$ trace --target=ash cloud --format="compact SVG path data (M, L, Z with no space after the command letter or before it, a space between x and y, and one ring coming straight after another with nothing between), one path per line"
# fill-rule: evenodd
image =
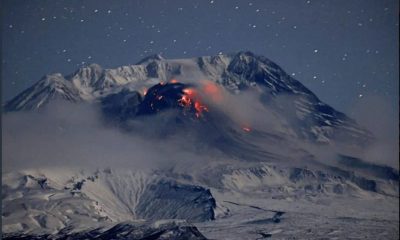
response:
M295 133L289 131L288 124L297 124L298 119L289 105L283 103L292 102L284 97L278 102L283 105L283 110L287 112L285 122L259 100L264 98L262 88L245 91L239 94L233 94L219 86L216 94L221 97L213 97L205 91L201 93L212 114L219 112L226 116L229 122L221 118L214 118L217 128L201 128L192 132L190 128L199 126L193 125L185 126L181 128L170 121L175 113L171 111L132 120L128 123L130 131L103 124L99 106L84 104L70 104L63 102L53 102L40 112L20 112L3 114L3 171L23 169L52 167L97 168L166 169L178 167L187 171L216 162L229 164L233 159L212 144L219 144L220 135L213 131L221 127L223 132L228 125L238 132L243 139L243 143L283 156L292 164L304 164L302 156L306 156L298 149L303 149L314 155L318 161L333 164L337 155L342 150L329 146L313 145L295 137ZM398 168L398 139L395 138L398 131L394 118L383 109L384 104L375 99L371 99L371 103L357 107L356 121L370 129L377 137L377 142L371 147L362 151L348 151L347 154L359 157L370 162L387 165ZM252 129L274 135L274 139L266 139L244 132L241 128L248 125ZM228 142L224 144L234 153L243 150ZM372 105L384 112L370 111ZM200 81L199 88L205 85ZM264 157L263 161L270 160Z
M100 120L100 112L95 106L85 104L79 105L62 102L54 102L40 112L19 112L3 114L2 119L3 123L2 142L3 140L2 163L3 171L37 168L53 167L98 168L106 167L139 169L168 168L179 162L189 162L188 164L194 166L200 161L194 150L185 139L173 136L168 139L145 138L133 132L125 133L114 127L106 127ZM154 119L150 124L154 132L162 125L160 119Z
M364 126L373 133L377 140L367 149L362 153L362 158L370 162L392 166L398 169L399 165L399 109L392 106L393 103L388 102L385 98L377 95L369 94L364 96L363 100L351 106L351 115L360 125Z

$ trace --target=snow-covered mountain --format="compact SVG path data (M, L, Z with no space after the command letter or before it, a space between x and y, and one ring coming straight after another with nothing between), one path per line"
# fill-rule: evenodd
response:
M292 78L273 62L262 56L257 56L250 52L240 52L236 54L222 55L176 60L167 60L158 55L145 58L136 65L124 66L114 69L102 69L99 65L94 64L81 68L74 73L65 77L60 74L51 74L46 76L16 97L5 104L4 111L34 110L42 107L52 99L63 99L74 102L82 101L89 102L101 101L111 94L127 95L137 92L143 95L143 91L159 83L168 83L174 78L184 83L189 80L205 79L213 82L233 93L238 94L246 91L255 90L260 92L259 100L263 105L267 106L284 121L295 135L321 142L329 142L333 139L359 144L367 144L374 138L370 133L344 114L321 102L314 94L298 81ZM122 98L133 99L126 96ZM114 106L118 109L122 106Z
M3 118L11 117L4 125L3 142L11 142L3 146L3 167L21 160L27 162L16 169L2 171L2 231L8 239L260 239L272 237L287 239L294 236L298 239L339 239L357 237L376 239L395 239L398 234L399 170L367 160L368 152L376 140L370 132L345 115L319 100L317 96L267 58L248 52L232 54L175 60L165 59L158 55L148 57L136 64L112 69L103 69L95 64L84 67L70 75L52 74L46 76L4 105ZM60 107L65 101L74 106L88 105L98 113L97 119L88 118L78 111L78 121L68 118L76 109ZM33 121L26 123L21 116L25 117L34 114ZM70 163L62 161L69 154L75 158ZM51 117L52 111L59 106L55 117ZM14 130L15 124L17 129L27 129L28 133ZM57 116L63 109L68 112ZM23 123L15 123L16 118Z

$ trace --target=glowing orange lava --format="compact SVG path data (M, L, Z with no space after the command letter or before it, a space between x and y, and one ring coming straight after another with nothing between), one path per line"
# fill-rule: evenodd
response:
M242 127L243 131L248 132L252 131L251 130L251 128L247 127Z
M196 101L194 105L194 107L196 111L196 117L199 118L202 114L203 110L204 111L208 112L208 108L200 103L199 101Z
M208 112L208 108L204 105L201 102L199 96L194 88L187 88L182 90L184 94L181 99L178 100L182 107L193 107L196 112L195 113L196 117L199 118L201 117L204 111Z
M196 93L194 89L190 88L185 88L187 89L183 89L183 92L190 97L195 97Z
M183 95L181 99L178 100L179 103L184 107L189 107L191 104L191 100L187 95Z

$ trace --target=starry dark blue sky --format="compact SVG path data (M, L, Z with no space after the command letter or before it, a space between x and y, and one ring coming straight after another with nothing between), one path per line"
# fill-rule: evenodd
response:
M97 63L106 68L110 68L135 63L145 56L159 52L166 58L182 58L248 50L267 57L274 61L313 91L324 101L336 108L351 114L351 107L372 95L377 95L393 105L397 110L399 81L398 60L398 36L399 6L397 0L206 0L202 1L172 0L120 1L98 0L70 0L66 1L52 0L3 0L1 8L2 14L1 30L2 42L2 72L3 100L9 99L38 80L47 73L58 72L65 74L73 72L80 66L90 63Z

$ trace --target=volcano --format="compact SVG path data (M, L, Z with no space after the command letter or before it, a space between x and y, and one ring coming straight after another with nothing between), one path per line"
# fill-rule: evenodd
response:
M371 132L343 113L323 102L299 81L286 74L284 70L267 58L247 51L188 59L165 59L159 55L150 56L133 65L104 69L96 64L86 66L67 76L58 73L48 75L3 105L4 131L3 161L3 232L6 238L48 238L63 239L71 236L75 239L97 238L146 239L253 239L270 235L285 239L294 235L302 239L316 239L327 235L338 238L361 236L379 238L383 236L397 236L398 232L399 171L392 167L371 162L368 158L368 149L373 148L377 140Z
M120 67L116 69L103 69L98 65L94 64L81 68L73 74L64 77L58 73L45 76L38 82L8 102L3 107L5 111L35 110L41 108L54 99L62 99L73 102L105 102L114 96L128 94L131 89L133 94L149 88L153 91L157 91L161 87L154 85L179 79L183 85L186 81L204 79L212 82L233 94L254 90L259 92L259 101L280 117L297 136L307 139L323 142L330 142L334 139L359 144L367 144L374 138L369 131L361 127L353 120L319 100L316 95L299 82L287 74L277 65L265 57L256 55L250 52L240 52L236 54L221 55L191 59L167 60L158 55L147 57L135 65ZM154 111L144 104L172 104L161 101L151 101L148 96L138 110L142 113L149 113ZM171 88L162 87L162 91L174 98L174 88L179 91L180 85L170 84ZM219 96L207 96L212 99ZM205 107L200 107L202 112Z

